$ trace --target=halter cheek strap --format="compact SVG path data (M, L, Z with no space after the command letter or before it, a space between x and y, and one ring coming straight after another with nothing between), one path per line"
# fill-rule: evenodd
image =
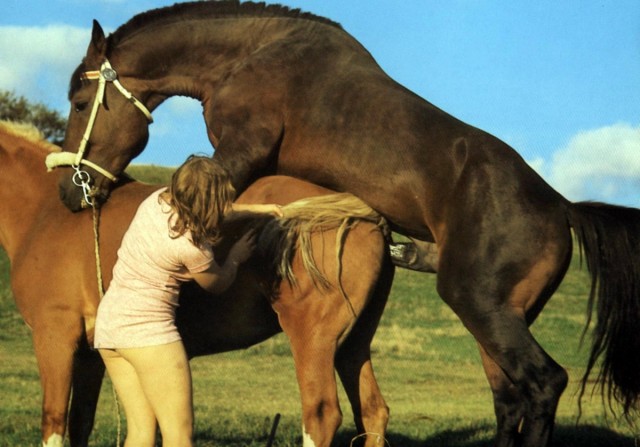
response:
M80 169L80 165L85 165L90 167L98 172L113 182L117 182L118 178L105 169L90 161L84 158L84 154L93 128L98 111L104 100L106 84L108 82L112 83L123 96L144 114L149 123L154 122L151 113L142 102L137 99L121 84L117 78L117 73L112 67L106 58L99 71L88 71L83 73L82 78L89 80L98 80L98 87L89 118L85 131L79 145L77 153L65 152L57 152L48 155L45 161L48 171L52 170L58 166L72 166L76 171L75 177L83 179L81 187L86 191L88 186L89 178L88 174ZM85 191L85 201L88 198ZM91 204L89 200L87 204Z

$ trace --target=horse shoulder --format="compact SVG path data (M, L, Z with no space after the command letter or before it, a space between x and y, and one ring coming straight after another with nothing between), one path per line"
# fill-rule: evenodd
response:
M10 280L17 307L28 325L38 324L41 315L45 315L53 310L60 311L71 311L79 315L83 313L86 301L97 301L98 293L85 293L88 287L87 278L91 270L92 250L86 246L91 242L91 237L85 237L83 233L92 231L89 220L70 212L55 201L56 206L44 210L30 225L27 236L11 264Z

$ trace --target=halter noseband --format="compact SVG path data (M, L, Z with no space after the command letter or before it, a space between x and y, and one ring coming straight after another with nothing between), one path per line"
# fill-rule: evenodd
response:
M92 205L91 190L89 185L90 177L86 171L80 170L80 165L87 165L113 182L117 182L117 177L105 169L84 158L84 153L93 128L100 105L103 104L107 81L112 83L123 96L144 114L149 123L154 122L151 113L144 104L132 95L117 79L117 73L106 58L99 71L86 71L81 75L84 80L98 80L98 87L87 126L79 145L77 153L65 152L59 152L48 154L45 162L49 172L58 166L70 166L76 171L73 177L73 183L82 188L88 205Z

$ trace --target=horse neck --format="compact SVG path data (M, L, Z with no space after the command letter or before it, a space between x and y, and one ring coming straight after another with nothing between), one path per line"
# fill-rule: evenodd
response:
M19 138L9 139L7 147L14 148L19 147L23 150L9 152L5 149L4 142L0 140L0 163L2 167L2 174L0 178L0 244L5 250L11 260L24 242L32 226L38 219L39 214L54 201L58 200L55 176L46 174L44 163L44 153L40 147L35 152L30 144Z
M233 19L186 20L162 27L160 31L155 26L142 30L116 44L112 50L110 58L112 65L126 77L134 78L124 82L129 82L133 90L140 92L141 96L148 98L148 106L153 109L168 97L179 95L206 101L238 64L260 48L293 32L300 27L295 20L272 20L256 17Z

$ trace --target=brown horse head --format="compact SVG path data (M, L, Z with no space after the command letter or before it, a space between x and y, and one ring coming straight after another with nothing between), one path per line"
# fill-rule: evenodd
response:
M106 200L112 185L128 163L143 150L148 139L148 124L151 120L151 115L144 103L136 99L139 94L134 83L128 82L126 70L118 73L109 62L109 42L98 22L94 21L91 41L85 57L73 74L70 82L69 97L71 104L66 137L63 147L64 153L50 157L47 163L49 167L65 166L59 180L59 197L70 210L77 211L93 202L98 205ZM90 190L90 199L86 195L86 190L79 183L79 172L85 172L82 179Z

